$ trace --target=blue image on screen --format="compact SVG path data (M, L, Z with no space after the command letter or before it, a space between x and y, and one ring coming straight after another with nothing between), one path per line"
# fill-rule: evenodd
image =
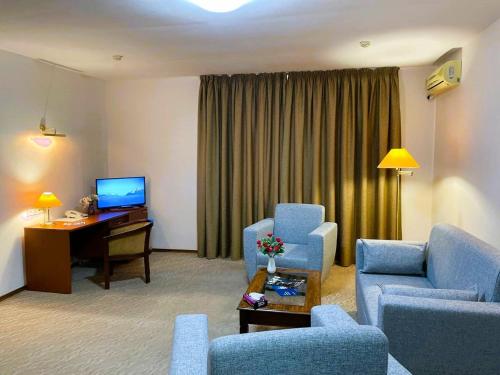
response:
M96 188L98 196L98 208L105 208L125 206L144 205L145 203L145 184L144 177L132 177L130 178L104 179L98 179L96 182Z

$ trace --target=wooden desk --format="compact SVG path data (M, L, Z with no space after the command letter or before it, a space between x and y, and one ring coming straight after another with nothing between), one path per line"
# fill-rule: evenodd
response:
M142 208L137 210L101 213L84 219L82 223L77 225L65 225L59 221L47 226L42 224L26 227L24 231L25 266L27 282L27 290L70 294L72 290L71 281L71 256L82 258L102 257L102 252L104 244L103 237L109 234L111 228L147 218L147 208Z

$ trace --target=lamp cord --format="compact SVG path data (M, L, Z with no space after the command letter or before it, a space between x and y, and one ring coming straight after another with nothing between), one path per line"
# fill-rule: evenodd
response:
M48 87L47 92L45 103L43 116L41 121L41 125L45 126L45 123L48 106L49 99L51 92L53 84L54 76L55 72L55 68L53 65L51 73Z

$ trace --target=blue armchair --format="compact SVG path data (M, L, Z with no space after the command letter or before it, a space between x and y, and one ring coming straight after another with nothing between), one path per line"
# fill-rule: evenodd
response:
M357 245L356 265L357 269L356 284L358 319L360 323L380 327L389 339L391 354L414 374L500 374L500 251L458 228L448 225L441 224L433 227L428 244L404 241L358 240Z
M258 266L267 266L268 257L257 252L256 241L262 238L268 233L273 233L285 242L285 253L275 258L277 267L310 269L321 271L323 281L327 277L335 257L337 241L337 224L324 221L324 207L320 205L304 204L277 204L275 211L275 217L262 220L244 229L244 256L248 279L251 280L255 274Z
M208 323L206 315L181 315L176 318L169 375L244 375L248 374L277 375L291 374L298 375L321 374L337 374L406 375L411 374L388 353L388 340L377 327L360 326L338 306L315 306L312 311L312 327L271 331L234 335L218 338L209 343L208 334Z

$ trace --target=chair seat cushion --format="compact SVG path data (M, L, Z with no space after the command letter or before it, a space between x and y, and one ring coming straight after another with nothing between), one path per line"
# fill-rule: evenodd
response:
M378 296L382 293L381 286L385 284L394 284L410 286L418 288L433 288L433 287L427 278L418 276L385 275L379 274L368 274L357 272L356 279L357 287L356 287L358 310L358 317L359 323L365 324L376 325L378 324Z
M298 244L284 243L285 251L283 255L275 257L276 266L284 268L306 268L308 260L308 245L302 245ZM269 257L259 252L257 256L257 265L267 265Z

